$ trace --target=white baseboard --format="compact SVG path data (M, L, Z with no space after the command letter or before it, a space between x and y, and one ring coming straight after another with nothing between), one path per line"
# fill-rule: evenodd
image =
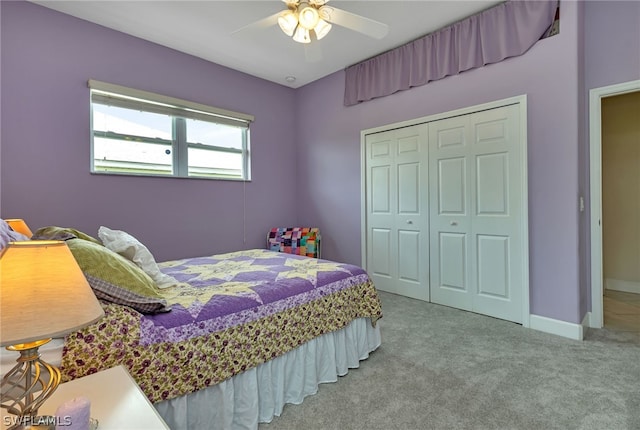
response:
M591 317L592 313L591 312L587 312L585 315L581 324L582 328L583 338L584 340L584 334L586 334L588 328L591 327L592 327L591 324Z
M588 320L587 315L581 324L571 323L546 317L531 314L529 318L530 322L529 328L540 331L576 340L583 340L585 331L585 322Z
M605 289L617 291L627 292L631 293L640 294L640 282L629 281L606 278L604 284L605 282Z

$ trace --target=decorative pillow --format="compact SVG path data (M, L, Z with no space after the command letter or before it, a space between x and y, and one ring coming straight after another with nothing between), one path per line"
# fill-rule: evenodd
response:
M87 234L72 228L66 228L55 226L49 226L47 227L42 227L35 232L32 237L33 240L58 240L65 241L69 239L77 238L92 242L99 245L102 245L99 240Z
M31 240L27 236L15 231L8 225L4 219L0 219L0 250L5 248L9 242Z
M134 264L123 257L103 246L90 241L76 238L65 241L70 249L93 291L98 298L118 304L126 305L142 313L153 313L170 311L170 308L155 287L153 280Z
M112 230L106 227L101 226L98 231L98 235L103 244L109 249L117 253L133 262L155 281L158 288L168 288L179 284L176 279L161 272L152 254L148 248L131 235L121 230Z

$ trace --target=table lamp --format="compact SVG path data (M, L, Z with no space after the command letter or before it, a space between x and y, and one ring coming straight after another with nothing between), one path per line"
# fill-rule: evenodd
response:
M46 424L41 426L32 425L44 421L37 416L38 409L60 384L60 372L58 368L43 361L37 349L55 337L60 337L93 323L103 316L104 312L65 242L59 241L35 241L11 242L0 254L0 346L20 353L17 363L3 378L1 384L1 406L16 417L10 429L33 428L54 428Z
M23 219L5 219L5 221L11 228L11 229L30 238L34 235L33 234L30 229L26 223Z

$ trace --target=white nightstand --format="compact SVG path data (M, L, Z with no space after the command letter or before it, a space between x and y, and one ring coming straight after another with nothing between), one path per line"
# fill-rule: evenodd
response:
M39 410L39 415L54 415L58 406L70 399L82 396L88 398L91 403L91 417L99 421L98 430L168 430L169 428L153 406L123 366L118 366L113 368L71 381L60 385L54 393ZM3 418L7 412L2 408ZM5 428L3 419L2 427Z

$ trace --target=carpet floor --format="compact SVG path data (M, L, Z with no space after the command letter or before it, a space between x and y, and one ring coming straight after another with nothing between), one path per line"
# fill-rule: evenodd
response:
M384 316L381 322L382 346L336 383L322 384L317 394L306 398L301 405L287 405L281 415L268 424L260 424L260 430L291 429L533 429L640 430L640 334L588 329L584 341L577 341L525 328L518 324L387 293L380 292Z

